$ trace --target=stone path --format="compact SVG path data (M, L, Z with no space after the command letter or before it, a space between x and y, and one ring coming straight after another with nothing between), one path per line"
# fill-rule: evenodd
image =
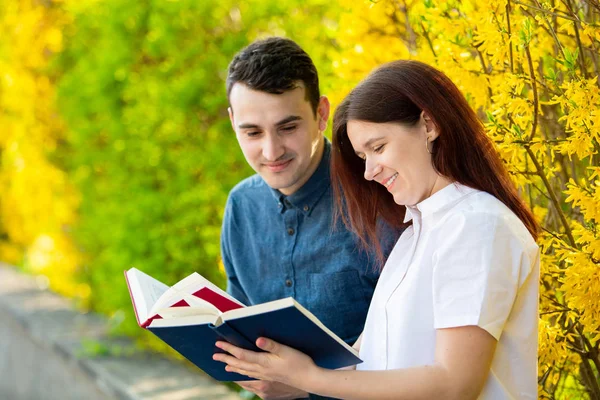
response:
M39 287L36 279L18 272L13 267L0 263L0 399L21 400L68 400L72 399L101 400L112 399L135 400L195 400L204 399L227 400L240 400L240 396L207 376L182 364L152 354L137 352L133 355L85 356L85 348L91 343L104 343L121 348L134 348L129 340L116 340L107 338L107 322L103 317L91 314L82 314L75 311L68 300Z

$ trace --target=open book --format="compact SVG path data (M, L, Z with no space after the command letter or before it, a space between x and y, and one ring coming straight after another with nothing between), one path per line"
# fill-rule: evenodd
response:
M247 307L196 272L171 287L132 267L125 274L136 317L140 326L149 330L213 378L222 381L239 381L253 379L242 375L225 371L225 364L211 359L214 353L223 351L215 346L216 340L225 340L239 347L255 351L261 351L255 346L256 338L266 337L299 350L310 356L317 365L324 368L335 369L360 363L357 352L321 323L313 314L291 298L287 298Z

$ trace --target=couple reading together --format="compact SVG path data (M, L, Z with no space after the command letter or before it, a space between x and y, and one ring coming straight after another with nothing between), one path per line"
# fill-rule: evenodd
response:
M323 136L330 114L329 100L320 94L317 71L309 56L291 39L271 38L253 43L236 54L229 67L227 81L230 119L244 156L257 174L240 182L230 193L225 210L221 241L223 263L228 277L228 292L247 306L293 296L335 333L358 350L363 363L340 371L318 368L306 354L263 337L255 343L263 352L244 350L222 341L215 344L226 352L213 355L227 370L259 379L238 384L266 399L318 398L369 399L536 399L539 251L535 241L539 224L522 200L478 118L456 86L441 71L417 61L399 60L379 67L354 88L335 110L331 143Z

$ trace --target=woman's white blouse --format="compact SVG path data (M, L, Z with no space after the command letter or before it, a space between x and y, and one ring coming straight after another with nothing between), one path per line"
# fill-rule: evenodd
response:
M451 184L415 206L407 207L405 222L412 219L413 223L401 236L387 260L374 293L367 318L359 355L364 362L358 365L357 370L378 370L407 368L434 364L436 329L475 325L487 331L498 341L489 375L479 399L537 399L537 358L539 249L526 227L511 210L490 194L458 184Z

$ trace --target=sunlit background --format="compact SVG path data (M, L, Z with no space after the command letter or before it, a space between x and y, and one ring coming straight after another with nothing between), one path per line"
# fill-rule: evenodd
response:
M0 260L36 275L39 283L76 300L82 310L99 311L114 319L115 332L135 336L144 344L163 351L163 346L136 326L122 271L134 266L169 284L196 270L222 286L225 280L219 254L219 231L227 191L250 173L228 122L224 83L228 61L241 48L257 38L275 35L293 38L312 56L320 73L321 89L335 104L376 65L399 58L419 59L438 67L454 80L480 115L512 175L543 226L539 368L540 398L554 399L600 399L600 167L600 95L598 77L600 58L600 3L596 0L503 1L341 0L0 0Z

